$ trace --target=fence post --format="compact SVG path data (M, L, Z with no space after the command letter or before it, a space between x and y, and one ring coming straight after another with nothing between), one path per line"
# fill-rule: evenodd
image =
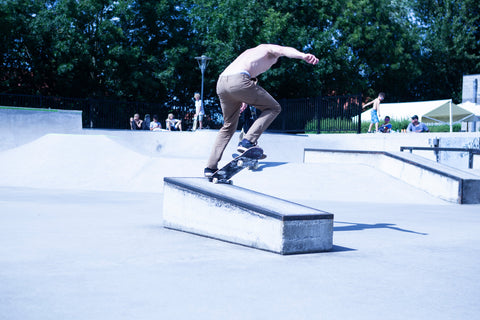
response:
M93 117L92 115L93 113L91 100L92 99L88 98L86 100L89 112L89 123L91 130L93 127Z
M283 99L281 100L282 114L282 131L286 132L286 121L288 106L287 108L288 101L287 99Z
M317 134L320 134L321 116L321 110L320 106L322 100L321 99L316 99L315 104L315 110L316 122ZM317 100L321 100L319 101ZM320 104L318 103L320 102Z
M357 95L357 101L358 107L357 105L358 115L358 121L357 130L357 134L360 134L361 132L361 123L362 105L362 94L358 94L360 95Z

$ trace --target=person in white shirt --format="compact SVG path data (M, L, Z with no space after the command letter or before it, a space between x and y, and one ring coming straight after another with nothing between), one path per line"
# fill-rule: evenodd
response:
M176 130L182 131L182 121L174 118L174 116L171 112L168 116L168 117L166 120L166 126L169 131L178 131Z
M150 131L160 131L162 128L161 124L158 120L158 116L156 115L153 116L153 120L150 124Z
M198 129L203 129L203 124L204 110L201 98L199 93L195 93L194 95L195 101L195 107L196 109L194 117L194 130L195 130L197 126L195 125L198 121Z

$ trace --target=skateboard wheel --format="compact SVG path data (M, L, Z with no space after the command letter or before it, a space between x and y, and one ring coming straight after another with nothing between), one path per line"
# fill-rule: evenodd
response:
M217 179L216 177L212 179L212 182L215 184L219 183L218 182L218 177Z
M259 168L259 163L257 162L253 165L253 169L256 170Z
M239 160L237 163L237 166L241 167L241 165L242 167L244 163L243 160Z

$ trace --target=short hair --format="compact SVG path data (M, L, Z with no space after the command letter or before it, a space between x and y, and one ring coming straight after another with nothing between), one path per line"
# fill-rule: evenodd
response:
M383 98L381 99L385 98L385 93L381 92L379 93L379 97Z

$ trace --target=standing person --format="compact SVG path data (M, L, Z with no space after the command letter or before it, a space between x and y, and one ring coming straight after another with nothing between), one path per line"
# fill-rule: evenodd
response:
M217 170L219 162L227 145L237 128L242 103L250 104L261 110L261 114L252 125L238 146L237 150L242 153L249 148L255 146L259 137L269 126L281 111L280 104L265 90L257 84L256 77L268 70L277 62L279 58L284 56L289 58L300 59L314 65L318 63L318 59L312 54L303 53L293 48L270 44L261 44L256 47L248 49L239 55L220 75L217 84L217 92L220 102L224 119L224 123L218 134L214 144L204 172L205 176L209 177Z
M373 104L373 107L371 111L371 122L369 126L368 133L370 133L372 128L373 124L375 124L375 129L376 133L378 131L378 127L380 114L380 103L384 100L385 94L382 92L380 92L377 98L370 102L364 105L363 108L364 109L368 106L372 104Z
M198 127L200 130L203 129L203 124L204 110L202 100L200 100L201 97L199 93L195 93L194 95L195 101L195 107L196 109L194 117L194 123L193 130L196 130L197 128L195 124L198 122L199 127Z
M412 119L410 124L409 124L407 128L407 132L414 132L418 133L423 132L429 132L429 128L423 123L418 121L418 117L419 116L415 115L410 119Z
M248 131L256 119L257 117L256 109L252 106L245 104L247 103L242 103L242 106L240 110L241 115L240 118L241 123L243 122L241 131L239 136L239 140L242 141L244 136Z

